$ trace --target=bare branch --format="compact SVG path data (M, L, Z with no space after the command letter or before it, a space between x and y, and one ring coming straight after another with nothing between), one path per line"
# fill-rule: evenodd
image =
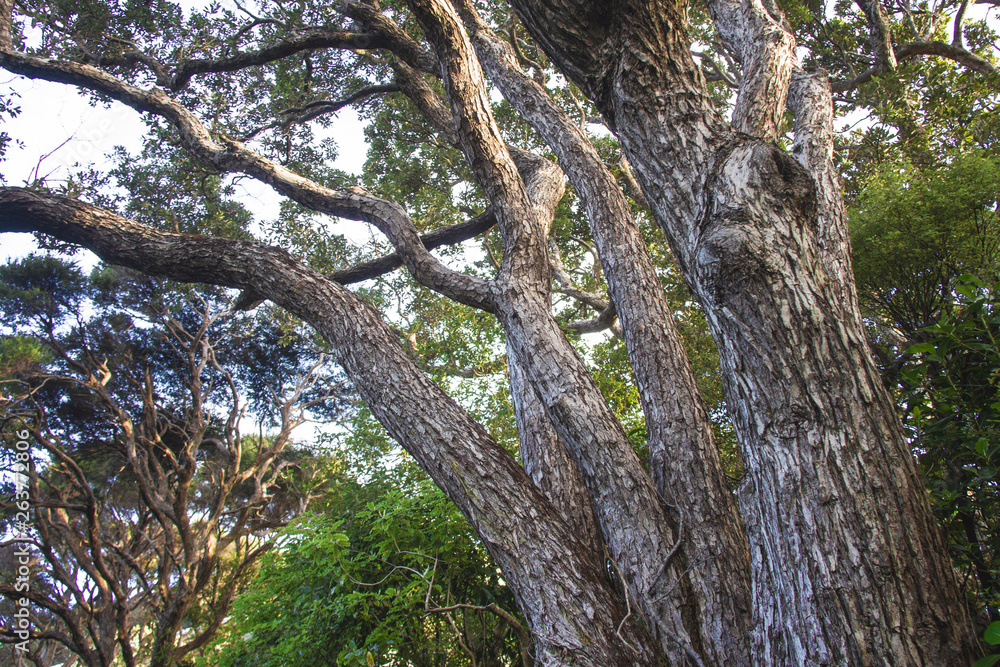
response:
M246 142L265 130L279 127L288 129L291 125L306 123L323 115L337 112L341 109L354 103L378 95L401 91L400 87L394 84L370 86L366 87L340 100L318 100L304 105L283 110L279 113L285 118L251 130L243 137L242 141Z
M958 48L964 48L962 25L969 2L969 0L962 0L959 8L954 18L953 36L952 45Z
M447 143L458 147L458 136L455 129L451 111L447 105L431 87L420 72L414 69L402 61L397 61L392 64L395 75L396 82L417 107L425 118Z
M429 232L420 236L421 243L428 251L444 246L463 242L488 231L496 225L496 218L491 208L467 221ZM398 253L393 253L388 255L329 274L330 278L344 285L370 280L390 272L402 266L403 262Z
M170 89L176 91L184 88L193 76L209 73L231 72L276 61L286 57L310 50L333 48L340 49L378 49L387 47L387 41L375 34L356 33L313 28L297 32L294 36L274 45L256 51L241 53L232 56L214 59L195 59L182 61L177 68L170 83Z
M423 72L439 75L439 67L436 57L411 38L393 21L380 11L376 3L363 2L356 0L344 0L337 6L339 10L367 30L377 34L384 44L383 48L387 49L412 68Z
M617 312L613 303L609 303L605 309L595 318L575 322L564 325L564 328L579 334L594 333L611 328L617 320Z

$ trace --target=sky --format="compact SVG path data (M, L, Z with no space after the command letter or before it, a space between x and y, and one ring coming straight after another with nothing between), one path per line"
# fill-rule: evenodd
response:
M136 154L141 148L145 127L138 112L122 104L94 107L74 86L31 80L0 71L0 95L13 94L21 113L14 119L3 119L1 126L13 139L0 166L4 185L25 186L42 177L52 187L66 179L73 170L90 165L101 167L108 165L106 157L118 144ZM334 136L340 145L339 155L333 166L349 173L360 173L365 159L364 125L352 109L338 111L330 130L317 129L317 137ZM273 219L277 214L280 198L266 186L242 178L237 184L243 204L261 219ZM35 247L30 234L2 234L0 238L0 263L28 254Z

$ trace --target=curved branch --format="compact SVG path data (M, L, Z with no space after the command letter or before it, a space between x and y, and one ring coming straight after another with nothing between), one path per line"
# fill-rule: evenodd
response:
M299 33L292 38L283 40L279 43L256 51L240 53L232 56L214 59L196 59L181 61L170 82L170 89L175 92L185 87L193 76L210 73L231 72L255 66L267 64L304 51L328 48L364 50L386 48L387 42L381 35L330 30L313 28Z
M467 221L432 231L419 236L423 246L429 251L443 246L460 243L475 237L493 228L496 224L496 218L491 208ZM403 265L403 261L397 252L341 270L329 274L330 278L343 285L351 284L375 278L390 272Z
M564 328L579 334L594 333L606 330L613 327L617 319L617 312L613 303L609 303L603 311L601 311L597 317L585 320L574 322L564 325Z
M992 81L994 86L1000 87L1000 70L987 60L957 45L938 41L919 41L905 44L896 48L895 52L898 62L924 55L932 55L952 60L967 68L988 76ZM844 81L833 82L830 87L834 93L850 91L867 82L880 73L875 66L854 78Z
M649 655L636 653L603 622L598 629L601 642L583 642L577 638L594 636L593 620L564 613L566 591L573 591L575 602L593 609L592 619L615 618L620 613L606 585L602 564L587 556L589 552L509 454L427 375L418 369L380 314L341 286L292 258L287 252L252 242L161 232L74 199L16 188L0 188L0 232L36 231L89 248L105 260L175 280L253 289L315 327L331 346L333 355L374 415L461 510L513 586L531 626L537 629L536 644L541 655L562 655L583 664L608 664L603 655L635 656L637 664L654 664ZM545 578L534 571L538 553L547 553Z
M241 138L243 142L248 141L261 132L278 127L287 128L294 124L303 124L326 114L335 113L345 107L373 96L396 92L403 90L395 84L367 86L340 100L318 100L304 105L283 110L279 113L286 117L282 120L255 128Z
M380 199L358 188L335 190L325 187L257 154L238 141L223 137L215 138L194 114L160 89L145 90L131 85L89 65L38 58L22 53L2 51L0 55L0 66L12 72L33 78L66 83L102 93L135 109L163 117L177 128L182 144L196 156L221 171L243 173L271 186L278 192L316 212L370 223L386 235L417 280L426 286L466 305L492 312L492 290L488 281L449 269L426 250L420 241L415 225L403 208L397 203Z
M390 51L412 68L431 74L439 74L437 58L415 41L393 21L378 9L377 4L352 0L344 0L338 5L338 10L366 29L378 35L384 43L382 47Z

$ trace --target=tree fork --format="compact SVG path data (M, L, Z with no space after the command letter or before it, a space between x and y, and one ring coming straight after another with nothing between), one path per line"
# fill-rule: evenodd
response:
M199 282L254 290L312 325L332 346L336 357L375 416L463 512L501 569L532 629L541 664L656 665L651 640L635 618L628 618L625 605L619 604L601 562L596 561L520 467L498 444L425 374L415 367L393 332L375 310L337 284L301 264L284 251L250 242L160 232L74 199L17 188L0 188L0 232L40 232L90 249L107 262L185 282Z
M688 283L703 306L721 353L727 396L747 470L740 497L750 539L755 585L755 658L767 664L969 664L977 649L947 552L891 402L869 356L851 293L850 277L825 269L826 250L818 240L817 181L775 146L734 134L716 115L690 53L684 17L675 6L644 1L630 2L605 26L582 26L576 35L587 47L560 37L597 3L539 3L532 0L514 0L515 9L549 55L596 103L619 139ZM753 103L783 108L785 92L779 88Z

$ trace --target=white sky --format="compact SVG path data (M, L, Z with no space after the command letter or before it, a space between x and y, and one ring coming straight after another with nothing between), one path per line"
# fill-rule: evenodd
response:
M101 168L108 164L106 157L118 145L122 145L131 153L137 153L141 148L145 127L138 112L122 104L92 107L74 86L16 77L0 71L0 93L14 92L20 97L15 100L21 111L15 119L3 119L2 127L14 140L8 146L6 158L0 163L0 174L7 186L25 186L41 176L51 186L56 186L77 169L91 165ZM349 173L361 173L367 151L364 141L363 124L352 109L346 108L336 114L336 120L328 134L340 143L339 155L333 166ZM260 220L274 219L277 215L280 198L268 187L242 178L236 189L242 191L241 200ZM0 238L0 263L28 254L34 247L31 234L2 234ZM317 136L327 136L327 132L317 127Z

